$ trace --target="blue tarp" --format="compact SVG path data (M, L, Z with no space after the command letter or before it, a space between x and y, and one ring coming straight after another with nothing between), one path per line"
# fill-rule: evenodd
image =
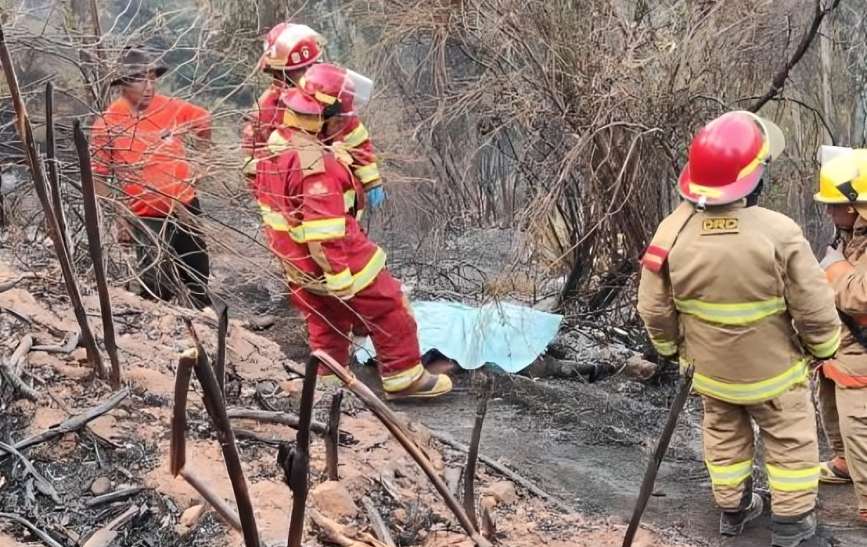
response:
M546 348L556 335L564 316L538 311L528 307L506 303L485 304L478 308L457 303L421 301L412 303L412 308L417 321L422 354L434 349L454 360L464 369L472 370L491 363L510 373L518 372L529 366ZM356 352L357 359L363 363L375 355L370 338L366 338Z

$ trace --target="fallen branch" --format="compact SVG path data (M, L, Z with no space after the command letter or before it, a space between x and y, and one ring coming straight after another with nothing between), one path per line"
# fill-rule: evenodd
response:
M291 414L284 412L276 412L260 410L240 408L234 408L226 410L230 419L249 419L267 423L273 423L287 426L297 430L299 426L299 418ZM327 424L320 422L311 420L311 431L324 435L327 431Z
M286 442L283 439L271 438L265 436L249 430L241 428L231 428L237 440L238 439L242 439L251 440L274 446L279 446Z
M129 487L95 497L85 502L85 507L95 507L101 505L118 501L124 500L145 490L145 487Z
M691 364L685 371L678 393L672 403L667 421L652 457L649 462L640 490L634 511L626 532L622 546L631 547L647 503L652 494L656 476L668 447L671 438L677 425L678 418L688 398L692 385L694 368Z
M9 365L17 376L21 374L27 355L31 350L33 341L32 335L28 334L21 339L18 346L9 359Z
M185 319L189 333L195 344L196 365L194 369L202 389L204 405L216 430L218 440L221 446L242 525L242 530L246 547L259 547L260 543L254 512L240 458L220 388L211 365L190 319Z
M38 537L50 547L64 547L45 532L39 529L34 525L25 519L15 514L0 512L0 518L5 518L13 521L25 527Z
M477 530L480 530L476 516L475 505L475 495L474 490L476 466L481 438L481 432L484 422L486 416L488 400L490 396L492 383L490 377L487 377L482 391L482 395L477 409L474 426L469 447L467 461L464 478L464 491L463 504L464 508Z
M119 534L119 529L126 524L139 513L139 506L131 505L128 510L98 530L84 543L82 547L107 547L116 539Z
M112 389L116 390L121 388L121 371L118 356L111 302L105 271L100 236L100 229L99 212L97 203L88 141L82 129L80 120L76 119L73 123L73 137L79 160L86 234L97 289L102 321L104 346L109 357L111 365L110 382ZM63 215L61 210L57 215Z
M0 283L0 293L10 290L16 286L20 282L25 279L28 279L36 277L33 273L28 273L19 275L16 279Z
M343 547L369 547L369 545L355 540L345 535L341 526L334 521L322 515L313 509L310 509L310 515L313 522L319 530L327 543L334 544Z
M81 414L71 418L62 423L58 426L47 430L27 438L13 445L18 451L38 444L73 431L77 431L89 422L113 409L129 395L129 389L126 388L113 394L112 397L95 407ZM8 455L6 451L0 451L0 457Z
M24 466L27 474L31 475L34 478L36 487L39 491L49 497L57 504L62 504L62 501L57 491L35 468L29 460L13 447L0 441L0 449L12 454L19 458Z
M40 351L50 353L54 353L69 354L77 347L80 336L78 332L69 332L65 338L62 346L56 345L41 345L32 347L32 351Z
M393 537L384 522L382 517L370 498L364 496L362 503L368 516L372 532L375 538L389 547L396 547Z
M338 391L333 397L331 403L329 418L325 440L325 450L326 468L327 476L329 481L339 481L339 473L338 469L339 463L338 455L339 439L339 428L341 413L341 406L343 398L343 391Z
M422 469L458 520L461 526L478 547L490 547L491 543L480 535L454 495L450 491L430 462L394 413L346 368L340 365L324 352L320 350L315 350L312 355L343 381L347 388L351 391L370 409L414 459Z
M478 460L485 464L489 468L515 483L520 485L538 497L549 501L563 511L570 513L576 512L576 510L543 490L532 481L511 470L502 464L480 453ZM470 447L457 441L447 434L431 430L431 436L441 442L457 450L468 453Z
M284 471L288 470L287 482L292 493L292 507L290 517L290 525L288 534L287 547L301 547L305 515L306 502L308 494L309 456L310 437L314 399L317 377L316 372L320 360L311 355L306 364L299 411L299 422L295 448L290 450L288 454L288 461L284 467Z
M188 483L206 500L225 521L229 525L238 532L242 532L242 525L241 520L237 513L219 496L197 475L191 470L184 468L178 473Z
M19 392L29 399L34 400L38 400L40 394L20 378L24 370L24 364L26 361L26 357L32 346L32 336L27 333L21 340L18 346L8 360L4 360L2 364L2 372L13 386Z

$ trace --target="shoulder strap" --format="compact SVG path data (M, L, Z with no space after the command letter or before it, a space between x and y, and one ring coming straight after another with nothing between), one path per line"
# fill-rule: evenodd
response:
M326 151L323 145L316 139L308 136L297 131L291 131L287 146L289 148L296 151L298 155L303 176L308 176L325 172L325 155Z
M658 273L664 265L668 255L675 243L677 238L685 226L696 212L694 205L684 200L674 211L659 228L644 253L640 261L643 266L654 273Z

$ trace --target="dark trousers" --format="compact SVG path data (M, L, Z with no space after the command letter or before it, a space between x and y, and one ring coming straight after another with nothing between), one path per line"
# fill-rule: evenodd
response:
M139 217L133 230L136 243L136 250L138 273L140 279L147 289L145 297L152 295L167 302L175 295L182 302L186 292L193 306L200 310L212 304L208 292L208 280L210 273L210 262L207 247L200 228L193 222L185 221L177 215L171 215L163 218ZM186 210L193 215L201 214L197 198Z

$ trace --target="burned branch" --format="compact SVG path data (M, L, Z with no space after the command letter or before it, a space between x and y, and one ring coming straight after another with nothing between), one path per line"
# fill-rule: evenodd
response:
M338 469L339 463L338 457L339 437L339 429L343 396L343 391L338 391L333 397L331 403L328 423L325 437L326 459L326 472L329 481L339 481L339 473Z
M377 417L408 452L425 473L470 538L480 547L490 547L490 543L480 535L461 506L459 501L453 496L428 459L414 441L409 433L390 409L381 401L363 384L356 379L348 370L337 363L323 351L317 350L312 353L311 362L317 360L339 378L351 392L357 396ZM307 374L315 376L315 369L308 365Z

